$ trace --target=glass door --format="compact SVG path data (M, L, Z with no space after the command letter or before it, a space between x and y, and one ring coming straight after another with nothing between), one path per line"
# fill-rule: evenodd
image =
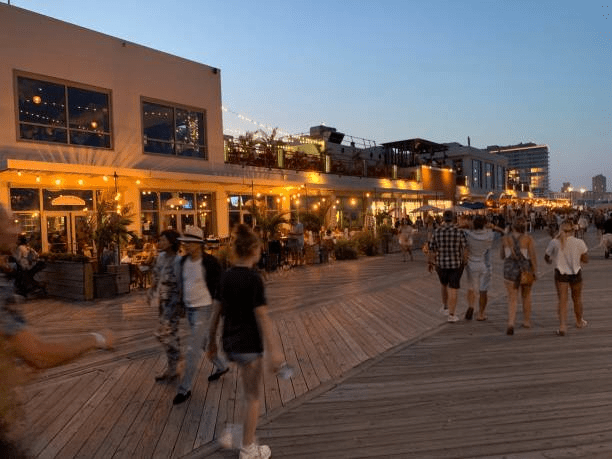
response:
M54 253L61 253L66 252L83 254L87 256L92 256L93 246L89 229L89 215L85 212L46 212L43 239L46 243L46 251Z

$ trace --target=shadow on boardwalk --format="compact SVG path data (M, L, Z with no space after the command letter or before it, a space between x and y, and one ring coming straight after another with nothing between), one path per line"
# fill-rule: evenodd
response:
M505 305L501 269L496 260L488 321L447 325L437 311L440 304L437 278L425 272L423 263L402 263L400 254L295 270L284 277L271 279L267 289L276 329L289 362L299 371L289 382L266 374L260 439L271 446L275 457L453 457L594 457L602 451L612 451L611 383L612 377L610 322L606 307L609 302L609 261L603 259L603 250L595 250L585 271L585 316L590 323L586 330L573 330L564 338L554 337L556 300L549 266L540 266L541 278L534 288L534 329L517 331L514 337L505 336ZM151 336L156 313L144 304L142 295L136 293L118 301L85 305L63 305L53 301L27 304L28 318L51 336L76 328L86 330L101 321L121 331L116 353L96 353L68 366L46 372L27 387L28 447L37 457L238 457L235 452L217 452L213 440L226 423L236 419L239 394L235 369L218 382L208 385L209 363L203 360L191 400L183 406L171 407L175 388L153 383L153 374L164 367L160 349ZM548 236L537 234L540 259ZM463 293L458 310L466 309Z

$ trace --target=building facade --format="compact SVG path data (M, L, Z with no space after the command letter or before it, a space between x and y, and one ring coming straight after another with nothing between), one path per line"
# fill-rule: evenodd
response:
M453 203L455 172L446 168L435 168L424 174L369 174L369 168L348 171L334 170L333 156L325 152L334 139L327 139L318 147L309 141L294 140L294 148L258 157L236 156L223 137L220 70L5 4L0 6L0 159L0 202L11 211L21 230L29 233L43 251L78 251L88 243L86 227L101 198L114 199L118 210L130 206L136 219L132 229L141 237L153 237L166 228L184 229L187 224L201 226L207 235L227 237L233 222L252 222L255 202L275 211L289 212L315 208L325 202L327 225L363 227L368 216L382 209L393 210L398 218L411 205L421 204L432 195ZM304 160L306 151L315 164Z
M530 191L537 197L546 197L549 192L549 150L547 145L538 145L534 143L523 144L508 146L490 146L486 148L490 153L508 158L508 187L515 190Z
M592 180L592 192L596 194L597 193L607 193L606 177L601 174L598 175L593 177Z

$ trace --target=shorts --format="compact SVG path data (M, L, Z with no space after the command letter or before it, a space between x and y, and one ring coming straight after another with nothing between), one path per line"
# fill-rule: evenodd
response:
M437 272L440 282L443 286L447 286L454 289L460 289L460 281L463 271L464 267L462 266L458 268L448 269L437 268Z
M259 358L264 354L260 353L235 353L231 352L226 354L227 358L231 361L236 363L240 366L245 366L253 362Z
M560 282L569 283L570 285L574 285L582 282L582 274L581 276L582 270L578 271L578 273L574 274L561 274L559 270L555 268L555 276L554 274L555 281Z
M491 282L491 270L483 263L475 263L473 264L468 262L466 270L468 286L468 289L478 292L485 292L489 290Z

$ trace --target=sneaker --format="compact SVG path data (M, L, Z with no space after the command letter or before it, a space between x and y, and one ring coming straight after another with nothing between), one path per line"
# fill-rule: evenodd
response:
M257 443L253 443L248 446L241 448L240 451L239 459L266 459L270 458L271 454L271 450L268 446L264 445L258 445Z
M453 314L449 314L447 320L447 322L452 323L458 322L460 320L457 316Z
M450 314L449 313L448 310L448 307L446 306L442 306L439 310L440 313L446 315Z
M586 320L582 319L576 325L577 328L585 328L587 326L588 322Z

